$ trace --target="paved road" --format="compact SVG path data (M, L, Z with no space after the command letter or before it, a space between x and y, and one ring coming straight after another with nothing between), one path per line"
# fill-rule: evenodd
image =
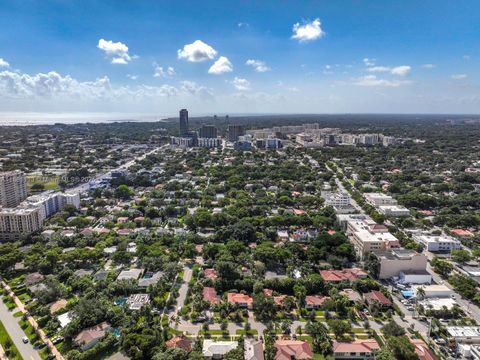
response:
M42 360L39 354L33 347L31 343L25 344L22 342L22 338L25 337L25 334L18 322L20 318L15 318L12 314L19 310L15 308L12 312L8 310L7 306L0 299L0 317L2 322L10 336L13 342L19 351L24 360Z
M169 315L170 319L174 314L176 316L181 308L184 306L188 290L188 284L190 281L192 277L192 270L190 266L184 265L183 272L184 270L183 280L182 278L182 283L179 289L179 294L177 298L177 302L175 307L169 311Z
M456 301L464 311L466 311L467 315L475 320L475 321L480 322L480 308L475 305L471 302L467 300L462 298L461 295L454 291L452 286L447 282L442 279L439 275L434 272L429 263L427 263L427 271L431 274L433 279L436 283L444 285L451 289L455 297Z

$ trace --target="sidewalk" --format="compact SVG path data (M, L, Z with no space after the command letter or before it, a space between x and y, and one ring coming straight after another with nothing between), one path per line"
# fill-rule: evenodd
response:
M46 343L51 352L57 360L65 360L61 354L56 347L47 337L43 331L38 325L34 318L31 316L29 314L27 319L42 341ZM12 297L16 305L20 311L24 314L27 312L24 305L13 292L10 288L6 283L2 281L1 283L2 287L6 289ZM26 359L31 359L27 357ZM40 357L37 358L40 359Z

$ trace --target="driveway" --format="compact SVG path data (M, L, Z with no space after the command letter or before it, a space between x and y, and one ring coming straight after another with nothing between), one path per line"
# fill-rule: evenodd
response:
M42 360L39 354L33 347L31 343L24 344L21 339L26 336L24 332L20 326L18 322L21 318L14 318L13 313L19 310L15 308L11 313L3 302L0 298L0 318L4 326L12 339L13 342L19 351L21 355L24 360Z

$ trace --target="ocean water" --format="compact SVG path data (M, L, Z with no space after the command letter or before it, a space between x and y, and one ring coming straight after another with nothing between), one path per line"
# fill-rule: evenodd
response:
M93 113L87 112L83 113L79 112L75 113L46 113L24 112L0 112L0 126L16 126L39 125L49 125L57 123L69 124L86 123L103 123L125 121L130 121L149 122L160 121L168 117L176 115L170 114L155 114L121 113Z

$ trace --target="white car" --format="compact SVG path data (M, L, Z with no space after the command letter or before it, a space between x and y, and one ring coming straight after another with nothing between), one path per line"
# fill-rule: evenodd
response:
M26 344L30 341L29 340L27 337L23 337L22 340L23 343Z

